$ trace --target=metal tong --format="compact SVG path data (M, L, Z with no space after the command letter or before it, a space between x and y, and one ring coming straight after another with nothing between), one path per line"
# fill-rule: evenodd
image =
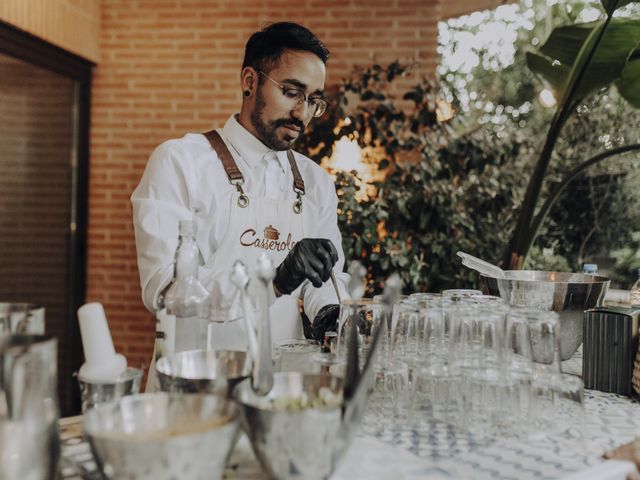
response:
M254 314L254 310L249 297L247 289L250 281L250 277L248 269L242 261L236 260L233 265L232 269L231 278L232 283L238 288L245 323L245 327L247 331L249 350L253 362L258 356L258 344L256 334L256 328Z
M268 289L272 287L272 281L275 276L276 269L271 259L264 253L259 256L256 274L263 288L264 296L264 302L260 309L262 314L258 326L258 354L254 360L252 376L252 385L255 392L260 395L265 395L269 393L273 386L273 367L271 333L268 301L269 295Z
M353 309L352 324L349 339L347 371L345 377L344 396L343 419L348 422L359 422L364 412L371 384L370 378L373 373L374 359L381 336L390 322L393 306L401 295L402 283L398 274L393 274L386 280L382 300L383 308L381 321L379 327L375 329L368 353L361 372L359 366L359 350L357 332L357 312L355 306L357 302L356 296L352 295ZM352 274L349 291L361 296L364 292L364 277L366 270L360 265L349 269L349 273ZM357 289L356 285L362 285L361 291Z

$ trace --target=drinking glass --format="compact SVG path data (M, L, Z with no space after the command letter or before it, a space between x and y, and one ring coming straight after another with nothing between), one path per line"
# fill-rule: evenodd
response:
M443 295L439 293L432 293L421 292L415 293L409 295L408 299L418 303L419 308L428 308L441 307L443 300Z
M410 364L418 362L423 352L424 340L424 333L425 318L420 315L420 311L418 305L414 302L410 300L397 303L394 307L392 318L391 347L391 353L394 359L399 359Z
M410 402L409 379L409 367L407 363L397 360L392 360L386 365L379 365L376 369L374 377L373 392L369 401L368 411L376 420L380 421L384 424L393 424L395 425L404 423L408 418Z
M340 360L337 354L321 352L322 353L313 353L311 356L312 367L313 371L310 373L324 374L328 374L340 377L344 377L346 372L346 363Z
M275 363L274 368L276 372L285 372L290 371L304 373L315 373L316 367L312 358L313 354L321 353L321 345L319 341L308 339L284 339L275 342L273 351Z
M534 308L518 307L512 308L512 315L524 317L529 325L531 337L532 353L535 370L541 375L547 375L554 376L559 375L561 371L560 340L560 326L559 317L556 312L539 310Z
M526 317L511 311L506 316L505 353L505 363L506 373L511 384L510 399L504 406L504 415L500 426L504 427L501 433L505 435L519 437L523 436L530 430L531 424L533 363L530 327Z
M355 302L350 299L346 299L341 302L338 326L338 339L337 352L341 359L346 359L351 329L355 323L357 330L358 344L361 351L359 358L363 360L366 356L375 332L380 328L386 329L382 333L382 337L378 346L378 358L385 357L388 349L388 325L383 321L382 314L382 305L369 298L363 298ZM353 321L355 308L355 314L356 322Z
M442 295L444 299L449 299L453 301L460 301L465 299L482 295L482 293L480 290L470 289L449 289L443 291Z
M576 376L568 374L563 374L558 376L553 388L554 394L554 405L558 424L566 427L579 426L583 424L584 418L584 385L582 379Z
M424 308L420 310L419 314L422 319L423 325L423 341L422 358L423 362L442 362L446 361L448 350L448 339L449 331L447 328L447 310L436 306L436 308Z
M247 322L245 321L244 312L240 307L239 303L234 302L230 305L221 305L211 308L208 317L205 322L206 344L202 349L219 351L223 350L230 351L248 351L249 343L247 328ZM253 310L254 319L258 316L258 312ZM252 320L252 325L255 320Z

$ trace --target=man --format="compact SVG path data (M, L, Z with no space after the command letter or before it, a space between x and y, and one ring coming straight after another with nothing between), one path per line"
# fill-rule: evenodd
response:
M306 315L313 321L306 331L306 335L321 339L325 330L335 328L339 307L336 293L329 279L333 270L343 299L347 297L345 289L344 258L337 222L337 199L332 179L309 158L290 150L311 120L322 115L326 108L324 96L325 68L329 53L323 43L305 27L282 21L253 34L247 42L240 80L243 97L240 113L230 117L223 128L203 134L190 133L181 138L164 142L152 154L140 183L132 195L138 264L145 306L153 313L158 309L158 296L171 281L179 220L194 220L197 227L196 239L201 255L199 278L212 295L212 303L228 312L236 289L229 280L232 265L237 258L253 269L260 253L266 252L278 267L270 300L273 339L302 338L303 331L296 299L302 295Z

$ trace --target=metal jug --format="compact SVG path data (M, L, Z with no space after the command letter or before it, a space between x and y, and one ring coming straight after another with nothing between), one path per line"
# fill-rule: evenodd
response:
M58 427L59 409L57 394L57 339L42 335L5 335L0 338L0 480L11 479L31 480L52 479L56 478L60 448Z

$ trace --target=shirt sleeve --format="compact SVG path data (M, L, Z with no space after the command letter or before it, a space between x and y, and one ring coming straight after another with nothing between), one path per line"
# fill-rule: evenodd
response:
M326 238L332 241L338 252L338 259L333 269L342 300L349 298L346 287L350 276L344 272L345 258L342 246L342 237L338 227L337 218L337 197L334 185L327 174L325 184L323 184L323 205L319 212L319 216L316 223L317 227L314 237L319 238ZM304 301L304 311L312 323L318 312L325 306L331 304L339 304L338 299L331 280L327 280L320 288L314 288L310 283L306 282L302 293Z
M180 220L194 220L194 216L190 209L189 172L185 170L186 154L181 147L168 141L162 144L154 150L148 162L140 182L131 197L137 257L143 301L146 308L154 314L158 307L158 295L170 282L173 276L173 261L178 242L178 226Z

